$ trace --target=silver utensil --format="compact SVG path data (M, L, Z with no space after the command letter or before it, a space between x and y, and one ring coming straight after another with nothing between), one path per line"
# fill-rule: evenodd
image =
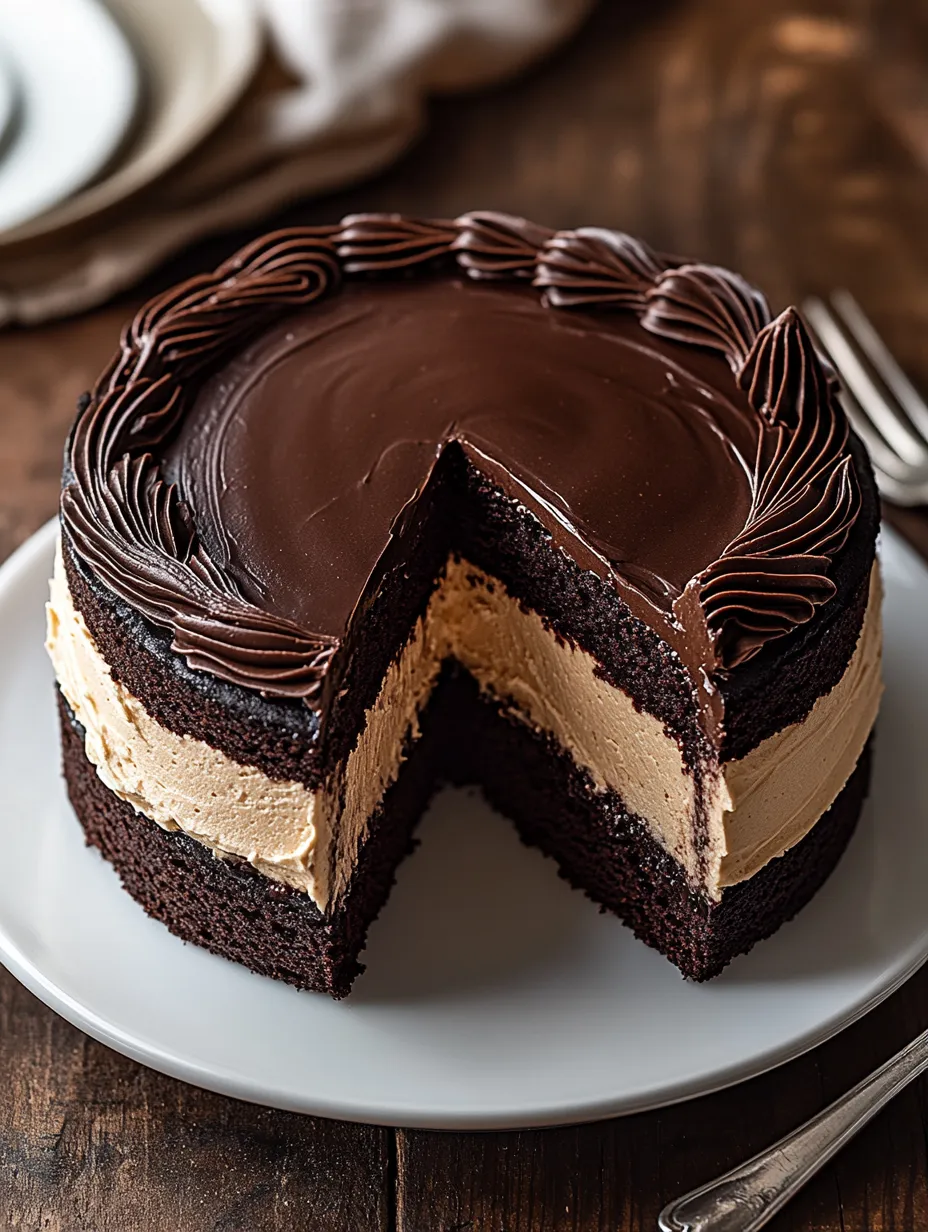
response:
M802 308L818 345L842 379L841 399L850 421L869 451L881 494L894 503L907 506L928 503L928 403L922 398L883 342L851 293L843 289L833 291L826 299L808 298Z
M807 1123L738 1168L670 1203L659 1215L658 1225L661 1232L756 1232L766 1224L888 1101L928 1068L928 1030L872 1074Z

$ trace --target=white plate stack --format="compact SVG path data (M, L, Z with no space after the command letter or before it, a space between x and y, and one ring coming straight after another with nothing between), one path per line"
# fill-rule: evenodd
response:
M53 0L0 0L0 263L4 250L84 221L121 202L170 169L217 125L239 96L254 71L260 48L260 26L252 0Z

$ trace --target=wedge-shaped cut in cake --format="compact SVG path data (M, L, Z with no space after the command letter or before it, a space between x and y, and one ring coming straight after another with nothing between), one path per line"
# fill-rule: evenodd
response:
M473 214L449 223L360 215L334 227L277 232L255 243L214 273L178 286L144 307L127 329L113 363L81 405L67 449L61 508L62 540L49 609L49 644L59 683L65 772L78 819L141 905L181 937L295 985L344 996L360 968L358 956L430 795L441 781L476 783L574 885L617 914L691 978L705 980L796 912L826 879L852 833L866 788L868 743L880 696L880 589L874 549L879 513L870 468L794 309L773 318L763 297L732 272L664 259L625 235L594 229L557 233L505 215Z

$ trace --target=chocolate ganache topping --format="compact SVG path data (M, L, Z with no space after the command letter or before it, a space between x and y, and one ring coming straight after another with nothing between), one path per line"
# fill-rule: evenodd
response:
M594 228L555 233L519 218L476 212L454 221L417 221L394 216L352 216L336 227L281 230L249 246L212 274L193 279L148 303L126 329L117 355L81 408L69 443L61 513L73 549L114 592L173 635L173 646L193 667L270 695L302 697L312 706L357 602L401 518L420 495L443 451L452 445L537 516L558 546L609 582L683 654L708 673L731 670L810 618L836 591L828 572L858 513L860 497L845 420L796 310L772 320L763 296L729 270L668 260L626 235Z

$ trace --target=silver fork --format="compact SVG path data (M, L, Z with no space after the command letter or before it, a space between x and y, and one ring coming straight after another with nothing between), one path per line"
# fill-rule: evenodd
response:
M909 380L849 291L842 289L833 291L827 299L807 298L802 309L819 348L830 361L842 380L841 400L850 421L869 451L881 494L893 503L909 506L928 503L928 404Z
M928 1068L928 1032L923 1033L863 1081L801 1127L734 1170L670 1203L659 1215L659 1232L757 1232L878 1112L905 1087Z

